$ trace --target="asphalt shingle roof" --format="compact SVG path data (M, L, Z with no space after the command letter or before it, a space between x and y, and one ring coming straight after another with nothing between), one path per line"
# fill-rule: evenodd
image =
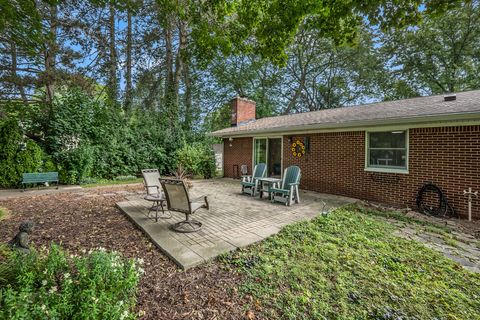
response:
M449 120L456 120L460 117L471 116L480 118L480 90L456 93L456 101L444 101L444 96L440 95L374 103L356 106L331 109L295 114L271 117L259 119L240 126L232 127L212 132L211 135L217 136L244 135L268 132L292 131L307 130L313 128L333 128L354 127L358 125L367 125L371 123L387 125L396 123L400 121L420 119L425 122L440 117L445 117Z

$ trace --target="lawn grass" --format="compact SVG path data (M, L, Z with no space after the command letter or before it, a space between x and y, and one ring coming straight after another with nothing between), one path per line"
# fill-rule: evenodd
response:
M304 222L285 227L280 233L255 246L222 256L227 266L244 274L246 279L241 289L243 293L251 295L265 317L277 319L480 319L480 275L469 272L445 257L419 243L394 236L393 232L395 227L374 216L363 214L356 205L334 210L329 216L321 216L309 222Z
M367 215L383 217L383 218L392 219L410 224L415 224L424 227L426 231L442 234L447 233L451 233L451 228L447 226L432 222L423 220L416 219L415 217L407 216L406 215L396 211L389 211L375 210L368 208L359 207L358 210Z
M95 187L113 185L126 184L139 183L143 182L143 178L133 178L135 179L117 180L113 180L101 179L91 183L82 184L81 186L84 188L91 188Z
M0 207L0 220L4 219L8 214L8 213L7 209L6 209L2 207Z

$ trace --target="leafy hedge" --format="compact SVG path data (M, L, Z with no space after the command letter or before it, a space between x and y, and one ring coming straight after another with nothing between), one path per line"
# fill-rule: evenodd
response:
M178 162L188 174L195 175L201 175L205 178L208 179L212 178L215 174L216 167L215 164L215 158L213 150L206 145L202 144L196 144L190 145L186 144L178 150L176 154Z
M41 148L32 140L23 137L17 121L12 118L0 124L0 173L0 187L9 187L19 185L22 173L27 172L33 172L51 169L54 166L47 159Z
M58 171L61 183L75 184L92 179L113 179L119 176L138 176L141 170L147 168L158 168L162 174L171 174L180 164L187 168L190 174L212 177L215 172L215 161L213 152L207 143L204 135L187 134L183 131L171 125L171 119L167 119L163 113L153 110L133 110L127 113L101 97L90 95L79 89L59 90L51 106L33 106L31 112L17 113L20 107L14 108L7 112L7 120L2 123L0 118L0 170L6 174L0 178L0 186L5 187L17 186L23 172ZM26 142L26 150L20 151L22 142ZM24 134L35 137L36 141L25 138ZM17 123L22 122L22 130Z
M52 245L49 250L38 252L33 252L27 255L16 253L9 253L4 249L3 260L0 258L0 319L132 319L136 318L134 313L136 290L142 270L140 264L134 260L123 259L118 253L113 252L109 253L102 249L89 252L82 256L69 255L58 246Z

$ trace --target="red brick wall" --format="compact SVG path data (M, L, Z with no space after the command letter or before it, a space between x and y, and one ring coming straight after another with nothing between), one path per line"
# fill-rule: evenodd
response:
M256 104L254 101L239 97L235 97L237 98L232 99L231 103L232 109L232 117L231 124L235 126L244 122L256 119Z
M248 168L248 174L251 174L252 170L252 146L253 142L252 138L234 138L231 142L227 139L223 139L224 149L224 177L234 177L233 165L238 165L239 174L241 174L240 169L241 165L246 164ZM233 145L230 148L230 142Z
M431 181L441 187L459 214L467 216L467 206L466 197L461 194L465 188L471 187L475 190L480 190L480 126L456 127L413 129L409 130L409 174L368 172L364 170L365 158L365 132L324 133L308 135L310 139L310 152L303 157L299 159L292 156L288 138L284 136L284 157L283 162L284 168L294 164L300 166L302 173L301 188L321 192L342 195L400 206L409 206L415 209L415 198L418 190L426 181ZM480 219L480 202L477 198L473 201L473 216ZM303 139L305 136L293 137Z
M464 126L460 127L428 128L409 129L409 174L368 172L364 170L365 158L365 132L345 132L312 134L292 137L302 139L306 136L310 137L310 152L300 159L292 157L287 135L283 140L284 146L283 169L290 165L298 165L302 170L301 188L319 192L342 195L394 205L415 208L415 200L418 189L427 181L431 181L440 186L457 212L464 217L467 215L467 199L462 193L465 188L472 187L474 191L480 190L480 126ZM228 139L224 139L224 176L233 177L233 165L247 164L250 175L252 168L252 138L234 138L230 148ZM480 199L473 198L473 216L480 220Z

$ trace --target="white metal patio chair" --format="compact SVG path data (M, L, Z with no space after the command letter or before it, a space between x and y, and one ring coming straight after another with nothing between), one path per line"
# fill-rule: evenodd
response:
M149 217L151 212L155 212L155 221L158 222L158 218L166 219L171 218L171 214L165 211L163 207L166 200L164 196L161 188L160 179L160 175L158 169L143 169L142 174L144 181L144 185L147 194L145 195L144 199L150 202L152 202L152 206L148 210L148 215ZM159 209L162 211L159 217Z

